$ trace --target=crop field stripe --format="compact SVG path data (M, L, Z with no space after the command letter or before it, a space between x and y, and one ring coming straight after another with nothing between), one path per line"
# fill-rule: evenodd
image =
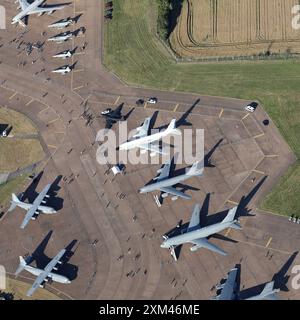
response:
M294 0L231 0L230 2L226 0L212 0L208 1L200 0L188 0L183 2L182 12L178 19L178 23L171 37L171 43L174 51L180 56L194 57L227 56L240 56L257 54L269 51L282 53L286 50L294 49L300 51L300 35L291 28L292 17L291 10L292 6L299 3Z

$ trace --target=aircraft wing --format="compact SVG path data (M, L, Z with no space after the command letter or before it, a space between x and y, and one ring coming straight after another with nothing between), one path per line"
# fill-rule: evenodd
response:
M151 119L151 117L147 117L149 118L146 118L142 126L138 128L138 132L135 136L135 138L140 138L144 137L148 135Z
M111 129L113 125L113 121L110 119L106 118L106 122L105 129Z
M191 199L191 196L184 194L186 193L181 192L176 189L172 187L163 187L159 189L161 191L166 193L171 194L175 196L183 198L188 200Z
M22 10L23 12L29 5L27 1L28 0L18 0Z
M37 277L32 286L28 291L27 294L27 296L31 296L36 290L43 282L47 277L52 270L57 264L66 252L66 249L62 249L47 265L42 273Z
M40 15L47 12L53 12L59 10L63 10L61 9L65 8L65 5L47 5L49 6L39 7L39 6L37 7L31 11L30 10L30 14L40 14Z
M150 143L149 144L139 145L138 148L152 152L154 152L158 154L165 155L168 153L162 151L161 148L158 147L160 146Z
M170 173L171 166L171 162L169 161L170 162L166 162L158 171L157 169L157 173L159 173L159 174L155 179L156 181L160 181L164 179L169 177Z
M221 292L216 299L221 300L232 300L234 297L234 291L237 283L236 282L237 274L238 270L237 268L233 268L228 274L227 280L226 281L223 285Z
M30 208L26 214L22 223L20 227L22 229L26 228L25 227L33 216L37 213L37 210L43 200L47 194L51 186L51 184L48 184L42 191L34 201L31 208Z
M205 238L199 238L201 239L196 239L191 241L189 241L195 245L195 246L191 248L195 248L193 249L196 250L203 247L214 252L218 253L222 255L227 255L227 253L217 246L211 243Z
M200 226L200 208L199 204L196 204L193 211L191 219L189 225L187 229L187 232L192 231L194 229L195 229Z

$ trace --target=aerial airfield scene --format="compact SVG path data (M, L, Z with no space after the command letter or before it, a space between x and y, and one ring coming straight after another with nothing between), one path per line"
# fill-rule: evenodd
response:
M300 6L298 0L129 0L0 0L0 300L159 300L163 301L198 300L300 300L300 291L300 137Z

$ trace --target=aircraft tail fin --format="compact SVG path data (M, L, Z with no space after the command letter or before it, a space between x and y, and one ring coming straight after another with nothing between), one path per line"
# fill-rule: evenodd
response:
M230 222L234 221L235 215L238 207L236 206L231 209L229 211L226 217L223 219L222 223ZM238 228L238 226L240 225L236 224L236 228ZM235 223L234 225L233 223L232 227L234 228Z
M267 283L262 291L259 296L263 299L273 300L277 300L278 298L276 294L279 290L275 290L274 287L274 281L270 281L272 282Z
M176 129L176 119L172 119L168 127L167 128L166 132L168 133L177 134L175 135L180 135L181 133L182 132L178 129Z
M196 176L201 176L203 173L204 168L203 163L203 161L198 161L194 163L191 168L188 169L186 173L187 175Z
M13 193L12 196L11 205L9 209L7 210L10 211L11 211L15 209L20 202L20 201L17 196Z
M18 275L26 266L27 265L25 259L21 256L19 256L19 260L20 260L19 266L15 273L15 275Z

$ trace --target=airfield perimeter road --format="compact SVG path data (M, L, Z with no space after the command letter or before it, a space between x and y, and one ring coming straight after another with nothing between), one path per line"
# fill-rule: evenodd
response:
M267 128L261 127L261 120L267 116L260 106L254 115L247 115L243 108L248 101L135 88L126 86L102 66L103 1L96 0L75 0L71 6L53 16L33 17L29 20L30 32L25 35L26 41L35 41L45 39L41 32L47 29L47 24L67 16L82 15L74 29L85 25L86 33L68 43L59 45L47 44L35 63L30 63L36 53L28 56L11 41L23 30L9 25L7 31L1 31L0 66L0 104L21 112L31 119L40 130L40 139L47 156L43 164L43 174L36 189L40 191L43 186L61 176L56 202L60 209L57 216L41 216L35 221L31 221L24 231L18 228L25 213L18 209L5 215L0 222L0 261L12 275L18 264L18 256L33 252L49 231L53 230L44 249L47 256L52 257L63 247L71 243L74 254L65 267L64 273L75 278L70 285L50 284L47 288L65 299L206 299L215 294L213 288L237 262L242 264L241 284L246 289L269 281L281 270L277 278L282 280L285 272L290 273L291 265L300 264L300 257L290 260L291 255L300 248L299 225L289 222L287 218L256 211L255 206L295 159L291 151L279 135L273 123ZM151 195L139 195L136 190L152 178L159 166L128 166L126 175L113 178L111 174L106 175L107 167L96 163L97 143L94 144L96 133L104 124L97 117L89 127L81 116L85 104L90 107L89 112L96 116L104 108L124 102L124 109L129 111L137 99L158 96L159 124L164 124L173 117L177 118L200 98L191 120L196 128L207 128L205 147L207 153L219 140L222 132L225 139L212 157L217 168L206 168L204 180L191 178L191 185L199 187L200 191L192 191L193 201L180 200L173 202L168 199L161 208L157 207ZM219 212L233 206L244 195L248 195L247 208L254 209L256 216L241 217L242 231L227 231L223 234L239 242L235 243L211 239L230 254L226 258L204 250L191 253L187 245L182 248L178 263L174 262L168 251L160 248L161 236L176 225L180 219L187 223L196 200L202 204L207 193L211 194L209 213ZM77 62L74 72L65 76L52 76L49 71L65 63L50 58L53 53L76 46L80 47L86 42L86 48L73 56L72 61ZM133 128L154 111L148 104L134 110L128 124ZM283 299L300 299L300 292L292 289L290 280L287 285L290 291L280 293ZM4 0L9 18L16 13L16 5ZM247 169L235 172L235 180L230 180L231 171L238 167ZM254 188L265 175L269 176L259 189ZM47 260L41 253L36 261L41 265ZM32 276L24 273L20 279L28 281ZM238 137L242 144L231 142ZM18 63L25 60L27 64L23 67ZM223 183L228 176L229 184Z

